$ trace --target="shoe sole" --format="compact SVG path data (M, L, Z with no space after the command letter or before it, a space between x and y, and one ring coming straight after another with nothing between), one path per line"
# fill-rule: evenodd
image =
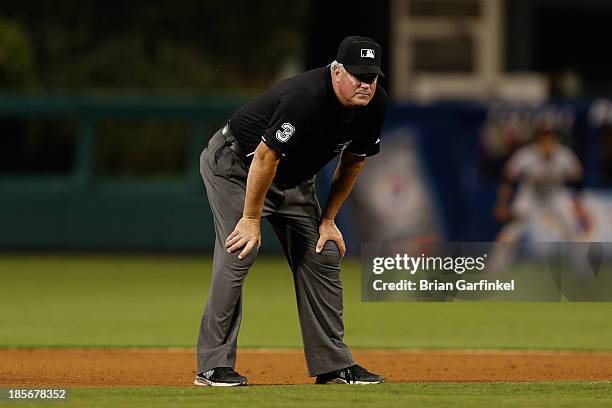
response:
M367 385L380 384L384 383L384 379L375 382L361 381L357 381L349 382L340 378L337 378L324 383L316 383L319 385L329 385L336 384L357 385Z
M222 387L247 386L247 382L233 383L228 383L216 382L205 379L201 379L197 378L194 381L194 385L197 386L201 386Z

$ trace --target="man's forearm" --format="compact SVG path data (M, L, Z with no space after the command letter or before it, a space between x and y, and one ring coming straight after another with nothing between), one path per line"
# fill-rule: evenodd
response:
M512 186L509 182L503 181L502 182L498 187L497 192L497 204L500 205L507 205L509 202L512 196Z
M244 207L243 212L243 217L248 218L261 218L263 208L267 192L274 178L279 161L277 155L262 143L256 150L248 174Z
M355 156L345 152L342 156L336 169L332 183L328 201L323 212L322 218L325 220L334 220L344 202L352 190L357 178L365 163L365 157Z

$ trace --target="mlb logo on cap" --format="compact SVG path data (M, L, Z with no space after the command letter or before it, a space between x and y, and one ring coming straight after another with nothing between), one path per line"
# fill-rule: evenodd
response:
M373 49L361 49L361 57L364 58L375 58L375 53Z

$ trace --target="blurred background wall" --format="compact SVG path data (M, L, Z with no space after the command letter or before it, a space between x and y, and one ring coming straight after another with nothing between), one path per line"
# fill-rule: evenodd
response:
M407 0L328 2L317 0L291 1L135 1L131 2L0 0L0 250L68 250L209 251L213 244L213 227L198 170L198 156L210 136L240 104L280 79L333 61L339 40L353 34L373 36L383 47L383 70L389 74L381 83L394 100L387 115L382 155L372 159L339 219L353 252L362 240L386 239L476 241L492 240L500 226L491 215L501 168L512 152L532 139L535 127L552 122L566 144L576 152L585 166L585 190L593 214L604 226L612 220L612 76L612 59L606 44L612 20L612 3L593 0ZM324 201L333 165L328 166L318 178L319 193ZM602 227L587 238L594 240L612 240ZM264 238L267 248L277 249L274 239Z

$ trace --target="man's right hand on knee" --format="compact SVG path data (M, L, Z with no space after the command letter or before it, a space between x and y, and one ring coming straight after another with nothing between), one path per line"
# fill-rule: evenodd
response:
M255 217L242 217L239 221L231 234L227 238L225 243L228 253L232 253L242 249L242 250L238 257L240 259L245 258L254 248L258 252L261 242L260 219Z

